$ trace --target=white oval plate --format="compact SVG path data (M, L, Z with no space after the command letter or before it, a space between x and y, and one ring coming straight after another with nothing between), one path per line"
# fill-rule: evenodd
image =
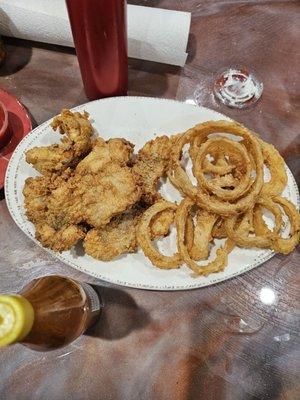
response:
M147 141L161 134L169 135L184 131L198 123L209 120L230 119L225 116L209 109L195 106L171 100L139 97L120 97L98 100L79 106L73 109L79 111L85 110L90 113L90 117L97 134L101 135L105 139L116 137L123 137L134 143L136 152ZM161 270L154 267L148 259L139 251L135 254L124 255L115 260L108 262L101 262L83 253L78 246L61 254L45 249L55 257L69 265L88 274L108 282L130 287L157 290L180 290L197 288L217 283L241 274L263 263L275 254L270 250L248 249L235 248L229 256L228 265L225 271L205 277L193 277L191 271L185 266L172 270ZM25 152L32 147L51 144L59 141L60 136L51 129L49 120L35 129L24 138L17 147L11 159L6 173L5 188L7 206L14 220L27 236L40 245L34 238L34 227L27 219L24 211L22 189L26 178L30 176L36 176L37 172L25 162ZM283 195L298 205L299 201L299 195L296 183L288 167L288 185ZM168 183L161 190L165 197L170 200L179 200L178 192ZM176 248L174 234L171 238L158 245L169 253Z

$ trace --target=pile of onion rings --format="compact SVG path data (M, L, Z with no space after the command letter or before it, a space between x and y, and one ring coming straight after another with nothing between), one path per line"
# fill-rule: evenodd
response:
M206 275L223 271L228 262L228 256L235 246L250 248L265 248L285 254L291 252L300 241L300 216L294 204L281 195L287 184L287 177L284 160L273 146L265 142L252 132L236 122L222 121L208 121L176 136L167 173L171 182L184 197L180 204L160 200L151 206L143 215L137 228L138 242L144 253L156 267L164 269L178 268L184 263L197 275ZM174 213L174 221L177 233L177 252L172 256L164 256L155 248L151 238L151 223L156 214L168 209ZM189 155L192 162L192 172L197 181L195 186L181 163L183 148L189 144ZM212 246L216 239L223 239L223 245L217 249L213 260L208 260L212 252ZM263 214L265 209L274 216L274 228L269 227L266 223ZM283 238L283 232L286 227L286 220L289 220L289 234ZM269 170L270 180L266 182L264 176L265 167ZM196 262L206 260L204 265Z

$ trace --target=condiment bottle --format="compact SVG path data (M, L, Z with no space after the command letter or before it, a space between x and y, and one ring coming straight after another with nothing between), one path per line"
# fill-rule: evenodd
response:
M19 342L36 350L49 350L58 348L68 344L85 332L99 317L101 308L101 302L99 297L95 290L89 285L85 283L79 283L70 278L52 275L33 280L17 294L6 295L0 295L0 347L14 343Z
M80 68L86 95L89 100L112 96L127 95L128 68L127 53L127 33L126 8L127 4L126 0L66 0L67 7L77 56Z

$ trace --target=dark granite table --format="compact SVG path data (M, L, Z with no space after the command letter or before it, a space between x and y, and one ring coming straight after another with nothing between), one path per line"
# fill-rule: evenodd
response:
M215 286L191 291L169 293L145 291L108 286L57 261L29 240L14 224L2 199L0 207L0 292L16 291L33 278L52 273L64 274L100 286L105 304L105 310L100 323L94 330L63 349L48 353L33 352L20 345L0 350L0 398L4 400L70 399L155 400L199 399L236 400L268 399L293 400L298 398L300 390L299 311L299 249L286 256L278 255L259 267L239 277ZM300 31L300 1L242 1L222 0L144 1L131 3L192 11L192 19L188 62L184 68L156 64L144 61L130 60L129 73L129 94L173 98L184 101L197 99L200 104L223 112L257 131L280 150L299 183L300 179L299 39ZM60 111L61 107L72 107L86 101L74 50L11 39L6 39L8 54L7 62L0 68L0 86L16 95L30 111L37 125ZM211 93L211 83L217 71L235 63L244 64L258 72L264 84L263 97L254 108L244 111L235 111L221 107L215 101Z

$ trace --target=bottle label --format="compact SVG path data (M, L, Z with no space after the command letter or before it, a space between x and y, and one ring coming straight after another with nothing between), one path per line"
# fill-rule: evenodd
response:
M86 294L89 299L90 304L92 313L97 312L100 310L101 306L99 298L99 296L97 293L89 284L81 282L81 285L84 290Z

